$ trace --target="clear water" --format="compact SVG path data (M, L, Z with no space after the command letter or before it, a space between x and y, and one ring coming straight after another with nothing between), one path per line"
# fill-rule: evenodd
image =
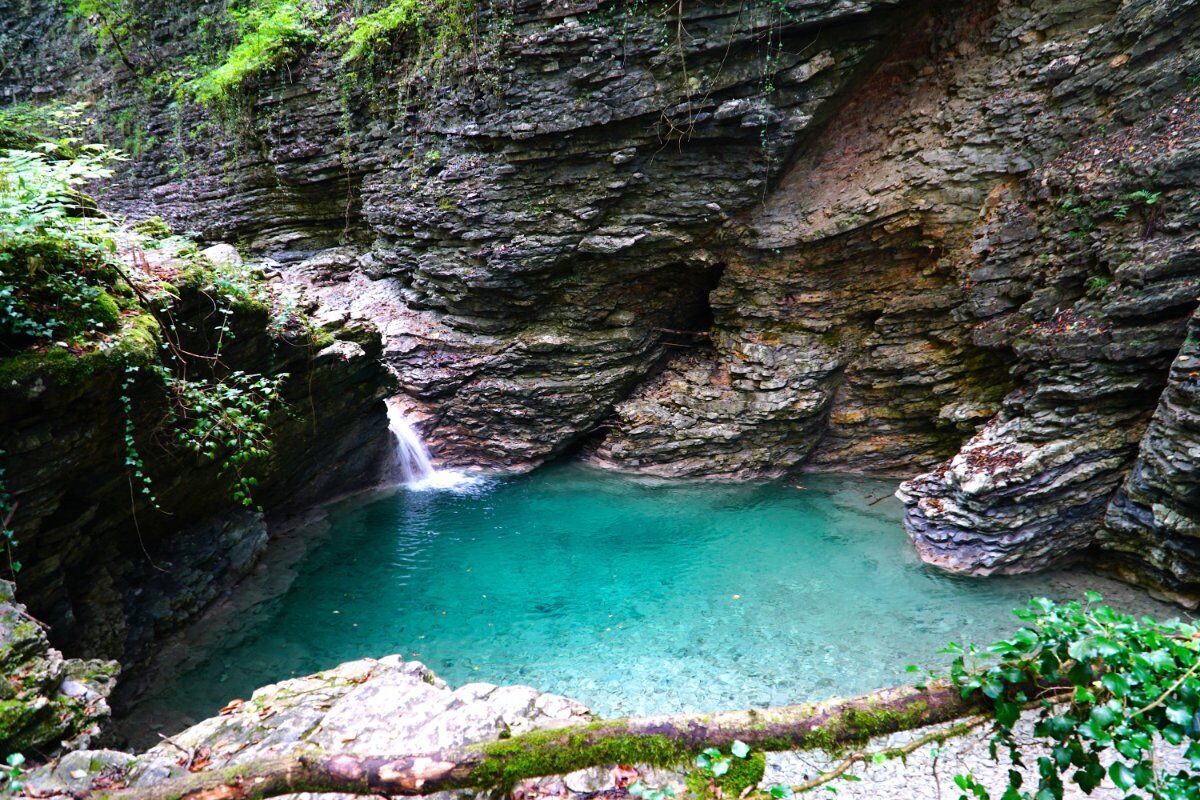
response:
M955 578L921 566L906 540L892 482L839 476L805 476L803 486L652 482L565 464L517 479L481 482L460 491L404 491L332 508L326 537L303 557L290 586L223 624L211 648L192 652L194 665L157 684L142 705L142 712L173 720L168 727L211 715L232 697L247 697L256 687L363 657L397 653L426 663L453 685L475 680L526 684L579 699L601 714L676 712L777 704L862 692L905 680L906 664L943 664L936 651L949 640L989 641L1017 626L1009 611L1034 594L1077 594L1100 579L1044 576L983 581Z

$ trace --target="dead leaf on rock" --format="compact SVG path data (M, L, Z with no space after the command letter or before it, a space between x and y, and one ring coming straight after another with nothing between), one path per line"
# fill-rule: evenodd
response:
M638 778L641 774L633 766L624 764L618 764L609 772L614 784L618 788L626 788Z
M226 716L234 713L242 709L245 704L245 701L241 699L234 699L220 709L219 714L222 716Z
M199 772L211 765L211 750L207 747L202 747L197 750L195 755L190 761L187 767L190 772Z

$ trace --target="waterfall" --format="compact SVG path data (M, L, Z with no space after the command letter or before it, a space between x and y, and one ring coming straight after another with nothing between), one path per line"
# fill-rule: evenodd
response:
M435 469L428 450L416 429L409 420L397 399L393 398L387 402L387 412L389 427L394 439L393 456L388 478L411 489L449 489L473 482L473 478L460 471Z

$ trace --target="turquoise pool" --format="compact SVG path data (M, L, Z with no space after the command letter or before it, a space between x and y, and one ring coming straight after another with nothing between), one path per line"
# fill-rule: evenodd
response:
M952 577L922 566L905 539L891 481L814 474L786 483L760 485L649 481L567 463L515 479L481 481L458 490L398 491L331 507L326 529L295 567L295 578L204 636L198 633L188 666L156 684L139 711L180 721L211 715L232 697L245 697L258 686L363 657L396 653L425 662L449 682L524 683L577 698L604 714L664 712L776 704L862 692L905 679L906 664L944 664L937 651L948 640L988 641L1016 627L1009 611L1037 593L1078 595L1083 586L1107 582L1068 574L980 581Z

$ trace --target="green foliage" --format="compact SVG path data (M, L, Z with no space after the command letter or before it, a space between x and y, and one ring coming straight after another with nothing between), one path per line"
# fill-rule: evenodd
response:
M265 318L271 308L260 278L247 267L199 264L179 278L198 282L218 306L215 353L207 356L184 355L173 322L156 309L171 301L173 288L140 271L142 288L133 285L122 250L168 248L178 261L195 256L196 246L173 236L165 222L156 218L129 225L100 213L82 188L92 181L110 177L118 152L96 145L77 146L72 157L51 156L63 143L46 143L41 151L0 150L0 356L0 377L13 384L23 375L53 375L62 380L101 369L122 371L119 397L124 419L124 465L131 486L155 509L160 507L138 445L139 423L135 415L133 395L138 374L145 365L164 378L178 445L219 463L232 476L234 501L253 506L251 465L266 456L272 443L267 421L285 375L272 377L231 370L221 363L221 346L231 337L230 320L239 311ZM16 542L10 523L13 509L0 469L0 532L14 573L21 566L11 558ZM209 371L206 379L189 378L189 362L198 360ZM297 316L289 310L278 324L288 324ZM166 347L165 364L160 363L159 345Z
M632 796L642 798L642 800L674 800L677 794L674 788L669 786L659 788L655 787L648 787L640 782L636 782L628 787L628 793Z
M69 157L76 154L76 145L96 121L86 113L90 105L84 102L70 103L51 101L38 104L27 102L0 108L0 149L34 150L43 148L62 157ZM49 149L48 144L57 145Z
M1100 604L1100 595L1088 592L1087 603L1056 604L1042 597L1016 615L1026 624L1012 637L983 650L950 646L957 655L950 676L965 697L981 697L994 709L992 757L1005 752L1013 766L1001 800L1059 800L1068 781L1090 794L1107 776L1129 799L1194 800L1200 796L1200 630L1190 622L1136 619ZM1020 743L1014 730L1023 708L1031 704L1037 709L1034 735L1048 746L1050 754L1037 759L1038 786L1025 788L1018 768L1024 764ZM1154 744L1158 740L1184 748L1187 766L1170 772L1154 760ZM955 780L965 798L990 799L990 793L969 774ZM1056 698L1044 698L1030 690L1035 685L1064 687ZM976 668L971 662L987 654L993 662Z
M156 509L161 508L153 491L153 483L147 472L135 438L137 430L133 415L132 397L131 396L139 366L126 365L119 398L124 416L124 433L125 465L133 491L134 483L146 500Z
M0 769L0 794L11 796L22 795L25 787L22 768L26 760L22 753L11 753L5 759L5 768Z
M219 65L201 75L190 83L190 90L199 101L210 104L226 101L252 78L284 64L318 39L316 24L321 18L321 12L306 0L272 0L264 3L255 3L243 10L230 11L238 29L238 40Z
M1104 290L1113 283L1112 278L1107 276L1091 276L1086 280L1085 290L1086 294L1091 297L1098 297L1103 294Z
M694 769L685 778L690 796L697 798L740 797L747 788L755 786L762 778L765 767L765 760L761 753L752 755L749 745L737 739L731 746L729 753L723 753L719 748L710 747L697 754L693 761ZM629 786L628 793L643 800L673 800L677 794L672 787L650 787L639 781Z
M137 62L138 54L146 51L146 21L138 13L138 4L133 0L69 0L67 6L70 11L93 25L98 49L103 53L114 56L132 70L137 71L141 65Z
M364 58L372 53L375 47L386 40L414 33L424 24L434 4L427 3L423 0L394 0L378 10L355 19L346 33L346 42L347 48L343 60L347 62Z
M0 155L0 345L15 347L32 342L89 335L114 328L119 322L119 307L110 292L117 276L112 267L116 252L116 228L108 218L97 214L89 198L78 188L89 182L112 175L111 164L121 158L117 152L99 145L85 145L74 158L52 158L45 152L9 150Z
M1148 190L1138 190L1128 194L1128 199L1136 203L1141 203L1147 206L1152 206L1156 204L1161 196L1162 192L1152 192Z
M475 0L392 0L372 13L358 17L338 32L345 48L343 63L372 60L377 49L399 39L410 39L417 45L412 65L413 72L429 68L435 69L446 61L447 57L470 40L475 11Z
M254 507L252 492L258 481L249 471L252 463L268 457L272 443L268 421L282 385L288 376L284 373L271 377L234 371L221 380L191 380L173 375L163 368L161 373L173 397L172 413L177 426L176 441L185 448L210 461L220 461L222 473L232 473L235 481L233 499L243 506Z

